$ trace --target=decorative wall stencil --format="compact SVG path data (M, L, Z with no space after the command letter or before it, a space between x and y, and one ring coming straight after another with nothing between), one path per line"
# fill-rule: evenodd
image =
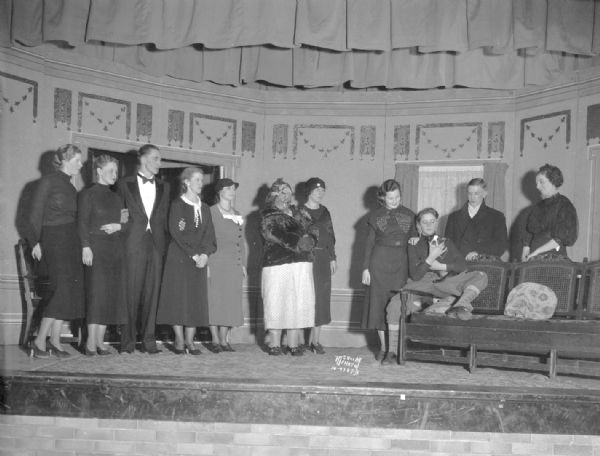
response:
M451 158L453 153L460 151L472 151L479 159L481 155L482 127L482 122L467 122L463 123L437 123L433 124L417 125L416 130L416 139L415 158L418 159L419 155L423 148L427 147L434 151L443 153L446 158ZM448 137L454 138L449 145Z
M410 150L410 125L400 125L394 127L394 160L397 161L403 157L408 161Z
M559 136L561 131L565 131L565 138L566 148L568 148L570 141L570 110L566 110L528 118L521 120L520 143L520 156L523 156L524 144L526 137L530 138L535 141L545 149Z
M255 157L256 139L256 122L242 121L242 155L247 152L251 153L251 157Z
M587 113L587 145L600 144L600 104L596 104L588 106Z
M361 126L360 133L360 159L362 159L364 155L369 155L373 161L375 156L376 134L376 126Z
M190 121L189 144L190 150L193 146L198 149L204 149L209 148L226 152L235 153L236 147L236 133L237 121L234 119L211 116L198 113L190 113Z
M124 131L127 140L130 138L131 128L131 102L98 95L83 93L79 93L78 102L78 132L82 131L84 121L87 121L85 130L91 133L97 132L104 135L108 132L115 133L120 129ZM95 121L91 123L91 118Z
M54 128L57 128L59 122L66 125L67 130L71 130L72 106L72 91L67 89L55 88L54 95Z
M497 122L488 122L488 158L490 158L494 155L499 155L501 159L503 157L505 138L505 122L501 121Z
M4 78L7 80L4 86L2 94L2 102L7 107L6 111L9 115L14 113L20 108L25 105L28 100L31 100L32 104L32 114L33 122L36 123L37 119L38 93L38 83L35 81L27 79L0 71L0 77Z
M299 147L303 147L320 152L322 158L326 158L331 153L339 150L346 149L352 159L354 155L355 131L355 127L346 125L326 125L311 124L307 125L296 125L294 128L294 134L293 157L295 160Z
M288 124L277 124L272 127L273 129L272 146L273 158L275 158L279 155L282 155L284 159L287 159L288 141Z
M136 129L136 139L138 142L140 137L146 137L148 142L151 142L152 130L152 105L140 104L138 102L137 106Z
M179 143L179 147L183 147L184 123L184 112L177 110L168 110L168 145L171 146L172 142Z

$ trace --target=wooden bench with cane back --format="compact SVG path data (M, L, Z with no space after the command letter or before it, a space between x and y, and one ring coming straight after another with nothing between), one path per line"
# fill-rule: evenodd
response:
M488 262L470 265L471 269L488 273L489 285L474 303L473 319L465 321L445 316L429 315L421 312L408 315L407 308L408 293L401 292L402 307L400 325L399 356L400 365L412 360L465 364L471 372L478 366L487 366L533 370L546 370L551 378L557 374L600 375L600 283L600 262L588 263L578 263L567 260L540 260L514 264ZM557 306L553 317L548 320L526 320L503 316L506 291L523 282L535 282L550 287L557 296Z

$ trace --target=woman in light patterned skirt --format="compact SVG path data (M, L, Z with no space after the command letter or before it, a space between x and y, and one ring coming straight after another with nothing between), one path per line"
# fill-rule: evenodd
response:
M316 238L307 231L311 221L304 221L291 207L292 193L291 186L279 178L271 187L262 216L261 225L261 233L264 239L262 279L262 291L265 329L270 332L269 354L274 356L282 354L280 343L282 330L287 329L287 343L293 356L300 356L304 353L298 346L299 333L302 328L314 326L315 316L315 298L312 265L312 251L316 242Z

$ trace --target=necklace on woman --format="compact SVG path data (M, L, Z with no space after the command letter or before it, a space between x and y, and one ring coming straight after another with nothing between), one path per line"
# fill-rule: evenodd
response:
M234 211L232 207L231 208L231 203L228 204L229 207L227 208L224 207L220 201L218 204L218 206L222 213L229 214L234 214Z

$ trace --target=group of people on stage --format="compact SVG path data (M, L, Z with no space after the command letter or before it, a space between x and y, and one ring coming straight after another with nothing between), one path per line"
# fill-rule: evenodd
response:
M32 203L30 240L33 258L47 262L51 290L37 335L30 345L30 355L39 358L71 356L61 344L60 337L63 321L85 318L88 333L83 353L89 356L111 354L104 337L108 325L118 325L120 329L120 353L133 353L139 336L142 352L158 354L155 332L156 324L171 325L174 333L173 353L198 355L202 352L194 342L196 327L210 327L211 341L205 346L213 353L232 352L230 328L243 325L242 286L246 274L243 217L233 206L239 184L226 177L215 182L216 204L209 207L200 200L204 172L198 167L186 167L180 175L180 196L171 203L169 184L158 179L161 157L159 148L148 143L138 150L138 174L118 179L118 161L109 155L99 155L93 159L94 184L78 194L71 180L82 168L82 152L74 145L69 144L58 148L54 155L56 172L41 178ZM265 319L270 339L275 344L277 332L286 329L287 342L292 354L298 355L299 328L312 328L308 347L317 354L325 352L319 341L321 325L330 323L331 274L336 270L335 239L330 214L321 202L327 188L321 179L313 178L306 181L307 201L303 208L290 207L292 188L282 181L276 181L268 195L263 215L262 234L265 239L263 290L265 298ZM297 222L299 239L294 240L294 226ZM300 250L295 243L302 237ZM269 348L269 354L279 354Z
M186 167L180 175L181 195L170 203L169 184L158 179L162 158L158 147L147 143L138 150L138 174L118 180L118 161L109 155L98 155L93 162L95 183L78 194L70 179L82 168L82 152L71 143L55 151L55 172L42 178L35 193L30 220L32 257L47 262L52 293L45 305L39 330L30 347L32 357L70 356L60 343L62 321L86 318L87 336L84 351L87 356L112 354L105 342L106 325L120 325L120 353L133 353L139 336L143 353L158 354L155 332L156 324L172 325L174 336L173 353L199 355L202 351L194 342L196 327L209 327L212 339L206 346L213 353L231 351L230 328L243 325L242 284L246 274L242 215L233 207L238 184L227 177L216 181L217 203L209 207L200 200L204 171L195 167ZM468 203L449 216L444 237L437 233L439 214L433 207L420 210L416 215L402 204L401 186L394 180L385 180L378 190L379 207L369 215L362 280L366 287L362 328L378 330L381 346L378 358L385 364L395 362L400 314L399 290L434 297L429 303L411 299L408 309L471 319L472 302L487 285L487 275L466 264L481 258L501 258L509 247L504 214L485 205L486 183L479 177L468 182ZM326 353L320 341L321 327L331 321L330 303L332 274L336 271L335 237L331 215L322 202L327 187L324 181L316 176L305 181L306 202L294 206L291 185L279 178L270 187L261 216L260 231L264 242L261 275L266 351L274 356L286 353L300 357L307 348L318 354ZM571 202L557 191L564 181L559 168L546 164L537 171L536 182L542 200L533 207L527 220L522 261L542 256L566 256L566 247L574 244L578 231L577 213Z
M30 217L32 229L31 240L33 258L47 262L51 293L46 303L38 334L31 344L31 355L38 358L71 356L60 343L62 321L86 318L87 336L84 351L87 356L111 354L104 340L107 325L120 325L120 353L134 353L138 336L141 340L141 351L153 354L161 352L156 345L155 328L157 324L172 325L175 336L173 352L199 355L201 350L193 343L197 326L209 326L213 337L207 348L215 353L233 350L230 343L230 328L243 324L242 303L242 282L245 275L245 247L242 234L244 219L233 205L238 184L227 178L219 179L215 184L218 202L210 208L199 199L203 184L203 170L195 167L186 167L180 175L181 195L171 203L169 184L156 178L162 164L159 148L148 143L138 150L138 174L117 181L118 165L116 159L108 155L96 156L93 161L95 183L78 194L70 179L82 168L82 152L70 143L55 151L55 173L42 177L35 193Z
M378 190L378 199L382 206L371 214L368 220L369 233L366 244L362 282L367 286L362 323L363 329L378 330L381 347L377 357L384 364L396 364L401 305L399 289L409 293L408 312L421 311L434 314L443 314L465 320L471 319L473 307L471 303L488 284L487 275L468 263L483 259L505 259L509 246L505 215L486 205L487 187L484 179L474 178L467 184L468 200L462 208L448 216L444 237L437 233L439 214L434 208L424 208L416 214L402 205L400 184L393 180L385 180ZM559 193L564 178L559 168L546 164L536 172L536 186L542 198L530 211L525 228L521 260L526 261L536 258L555 257L566 257L566 247L574 245L578 234L578 221L576 211L569 199ZM430 298L425 304L423 296Z

